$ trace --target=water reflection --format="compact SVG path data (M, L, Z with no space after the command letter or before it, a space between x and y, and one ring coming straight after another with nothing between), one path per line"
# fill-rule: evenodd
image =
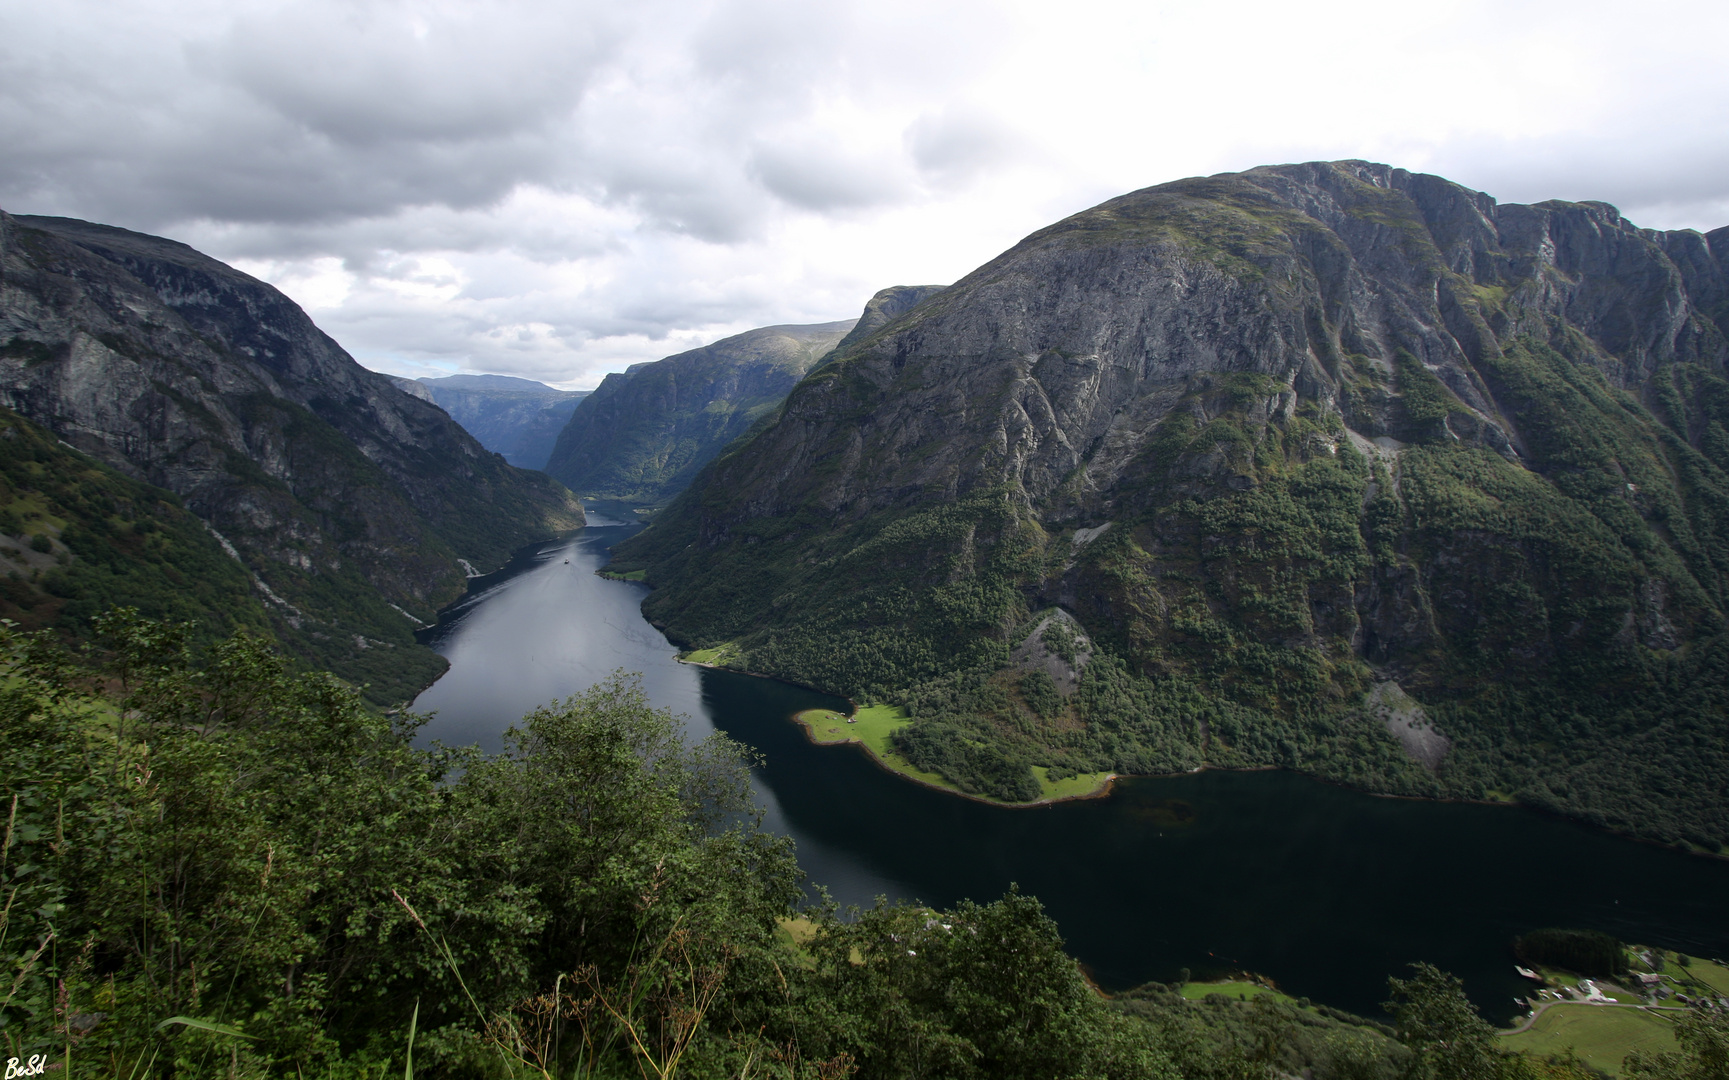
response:
M596 576L611 546L642 527L612 512L589 510L589 527L574 536L525 548L501 571L471 582L471 593L441 615L440 623L422 638L450 661L450 670L412 703L416 712L434 713L419 738L499 750L503 731L532 709L583 690L618 669L641 674L649 700L687 718L687 736L697 740L713 732L716 706L703 679L704 669L676 662L676 649L639 613L646 586ZM868 904L877 895L909 899L916 891L906 878L878 873L787 819L759 770L756 787L768 828L793 837L810 880L826 885L845 903ZM845 708L845 701L783 684L740 676L756 694L744 705L745 711L782 720L799 710L814 707Z
M764 750L770 764L761 777L786 816L812 839L935 904L996 897L1012 882L1042 899L1073 951L1107 987L1175 977L1183 966L1202 978L1244 968L1270 975L1288 992L1377 1016L1389 976L1422 959L1457 973L1489 1017L1506 1018L1525 985L1514 972L1509 942L1517 935L1547 925L1590 927L1699 955L1729 954L1729 864L1618 838L1518 808L1379 798L1285 772L1222 772L1120 781L1111 797L1022 810L991 807L923 788L885 773L854 747L813 747L786 720L749 706L755 680L712 671L703 677L716 724Z
M1458 973L1490 1017L1505 1018L1522 986L1506 947L1514 935L1545 925L1590 927L1703 956L1729 954L1729 865L1619 839L1519 809L1376 798L1277 771L1124 780L1110 798L1019 811L990 807L923 788L884 772L854 747L813 747L788 717L801 708L844 706L834 698L776 682L677 664L673 647L639 615L644 586L596 577L608 547L637 527L591 515L594 524L576 537L536 546L448 613L430 640L451 662L451 671L414 704L438 714L422 736L497 748L502 729L536 705L577 692L618 668L641 672L653 703L689 715L693 737L718 729L760 749L767 760L755 779L770 827L795 837L802 867L843 903L868 904L878 894L942 904L999 897L1012 881L1043 900L1077 954L1107 986L1173 978L1185 966L1201 977L1243 967L1273 976L1287 991L1376 1016L1389 976L1418 959Z
M639 613L645 586L600 578L594 572L606 563L608 546L640 527L591 513L591 526L569 538L546 542L520 552L502 571L471 583L471 593L447 611L425 640L450 661L450 671L414 701L415 711L437 713L422 735L454 744L476 743L489 750L499 749L501 732L531 709L585 689L618 668L641 673L653 702L691 716L697 738L712 730L702 712L698 670L675 662L676 651Z

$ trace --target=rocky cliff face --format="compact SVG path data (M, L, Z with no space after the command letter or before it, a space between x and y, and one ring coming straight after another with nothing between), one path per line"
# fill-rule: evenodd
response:
M1518 784L1527 799L1629 823L1638 767L1607 764L1617 739L1681 739L1638 696L1720 649L1729 549L1729 232L1642 231L1603 203L1504 204L1441 179L1359 161L1277 167L1168 184L1118 198L1038 232L936 297L840 351L793 390L776 422L718 460L658 522L618 554L660 587L644 607L675 634L695 642L740 641L750 665L850 692L894 697L1053 768L1171 769L1198 762L1295 764L1376 787L1477 794ZM1073 613L1110 656L1089 666L1061 724L1035 719L991 678L1036 613L1053 605ZM1451 740L1451 756L1430 771L1392 752L1391 737L1347 725L1377 683L1397 678ZM1724 723L1693 714L1717 780L1729 779ZM1719 799L1689 819L1713 845L1729 841L1729 819ZM1515 759L1539 743L1562 756L1540 768ZM1597 718L1568 729L1575 706Z
M1095 515L1113 508L1123 478L1192 379L1209 375L1258 375L1288 388L1265 399L1265 411L1288 411L1303 399L1334 410L1366 438L1389 434L1398 424L1386 396L1364 386L1395 381L1395 357L1404 350L1443 383L1477 425L1468 437L1517 459L1517 424L1503 414L1477 364L1512 340L1529 336L1596 370L1615 388L1641 390L1660 366L1676 362L1723 363L1723 254L1729 234L1656 233L1635 229L1605 204L1502 205L1445 181L1359 162L1274 169L1174 184L1122 197L1038 233L964 280L913 318L799 388L783 421L735 465L776 459L785 466L757 477L727 473L725 487L751 493L749 514L770 513L811 500L853 516L900 502L909 486L951 498L981 486L1013 482L1053 521ZM831 452L854 456L860 464L818 477L805 468ZM868 407L866 423L834 422Z
M480 446L439 408L399 391L387 377L364 370L277 290L178 243L81 221L0 215L0 403L53 431L59 438L138 479L173 491L244 560L285 627L317 661L336 668L381 644L412 652L411 629L463 589L462 559L485 567L500 562L515 545L581 524L581 510L559 485L512 468Z
M860 318L834 348L837 353L847 351L876 333L920 304L944 291L948 287L940 285L894 286L879 291L868 301Z
M573 412L545 466L547 472L582 494L645 503L662 502L684 488L695 474L729 443L780 402L797 381L854 327L851 321L811 325L763 327L652 363L633 365L627 372L611 374Z
M456 375L416 380L394 380L406 391L436 403L486 448L502 455L507 462L522 469L543 469L558 438L579 401L588 395L588 391L561 391L531 380L494 375Z

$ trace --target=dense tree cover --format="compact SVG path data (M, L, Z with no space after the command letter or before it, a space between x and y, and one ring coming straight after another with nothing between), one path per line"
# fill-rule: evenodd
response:
M329 677L296 673L257 637L241 631L192 662L188 629L119 610L98 619L107 659L101 672L77 665L44 634L0 633L0 746L4 753L0 1019L6 1056L45 1054L83 1075L375 1077L393 1070L443 1076L1058 1077L1260 1080L1299 1069L1320 1080L1396 1080L1413 1058L1373 1024L1323 1009L1185 1001L1155 986L1109 1001L1088 986L1038 902L1019 893L946 911L890 904L843 919L829 907L803 911L815 931L798 946L779 925L804 900L789 841L761 831L748 793L748 753L721 737L686 746L675 718L648 705L637 682L621 675L525 718L498 755L412 745L413 720L381 716Z
M1464 994L1460 980L1428 964L1413 964L1410 979L1389 979L1393 999L1386 1006L1393 1015L1396 1033L1412 1054L1403 1074L1413 1080L1488 1080L1499 1077L1516 1077L1531 1071L1528 1061L1496 1046L1494 1028L1483 1020Z
M28 630L50 627L71 638L89 638L94 615L120 603L129 604L152 618L195 622L212 641L242 627L265 633L268 619L243 566L229 557L172 493L131 480L55 440L51 435L8 410L0 409L0 552L13 567L0 576L0 615ZM24 548L44 558L21 556Z
M746 546L809 541L817 546L806 558L785 562L747 557L736 549L726 555L724 571L705 578L703 586L685 597L689 614L706 624L725 627L758 619L765 607L776 613L749 639L749 668L882 699L910 685L957 670L994 669L1007 661L1006 630L1025 618L1025 601L1018 584L1041 569L1043 532L1027 520L1009 491L990 488L957 503L877 520L866 534L825 535L818 514L762 519L750 523ZM645 614L664 622L663 592L645 600ZM615 552L613 569L629 571L639 564ZM667 535L651 529L633 540Z
M104 681L93 685L39 636L6 635L8 677L0 703L9 825L5 948L18 983L5 1002L6 1035L21 1052L60 1046L122 1072L155 1053L158 1067L195 1076L239 1055L251 1071L360 1065L393 1052L418 1000L417 1057L428 1066L485 1057L490 1025L564 975L610 989L653 942L698 966L741 965L773 944L774 920L799 894L789 845L753 827L744 759L724 739L686 748L671 717L646 706L639 687L621 677L527 718L498 757L413 747L410 724L378 715L328 677L294 674L258 637L242 634L219 644L201 667L189 662L185 627L147 623L124 611L101 621L114 658ZM155 1026L177 1014L242 1031L245 1039L191 1029L157 1040Z
M699 509L697 494L619 552L620 566L649 572L648 615L702 647L734 641L738 666L870 700L903 704L917 721L900 739L900 752L967 791L1014 801L1032 790L1032 770L1164 772L1209 765L1293 767L1377 791L1458 798L1508 797L1630 833L1715 851L1729 850L1729 689L1729 434L1729 382L1695 364L1672 364L1652 376L1645 402L1613 387L1593 365L1531 338L1482 361L1488 387L1522 433L1522 451L1485 443L1481 421L1421 363L1402 353L1385 376L1365 362L1351 393L1382 399L1392 451L1350 437L1341 413L1312 400L1276 409L1282 386L1256 375L1199 376L1159 425L1121 489L1111 528L1079 550L1013 486L980 490L952 503L889 509L840 526L810 509L739 523L725 543L687 532ZM1048 604L1061 604L1084 624L1096 648L1076 691L1061 707L1004 672L1008 654ZM1389 677L1418 699L1452 748L1433 772L1405 753L1364 695Z
M1603 932L1579 929L1546 928L1533 931L1516 939L1514 945L1515 954L1524 963L1532 965L1550 965L1589 976L1608 977L1628 971L1628 961L1625 948L1617 938Z
M352 573L336 576L298 573L294 595L318 616L281 604L267 605L245 565L229 553L173 493L134 480L65 445L37 425L0 408L0 553L11 567L0 571L0 615L26 629L51 628L68 641L89 641L97 614L119 604L134 607L147 617L191 623L196 644L203 647L240 628L272 637L314 667L338 671L377 704L394 704L412 697L445 669L443 658L416 644L409 622Z

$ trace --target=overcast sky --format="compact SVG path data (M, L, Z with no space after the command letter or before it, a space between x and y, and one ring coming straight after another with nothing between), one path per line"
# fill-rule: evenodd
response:
M968 0L529 0L479 3L352 0L0 0L0 209L94 219L180 239L280 286L367 366L404 375L496 371L586 389L611 372L758 325L852 318L878 287L952 281L1040 226L1122 192L1187 176L1300 160L1360 157L1441 174L1509 201L1602 198L1644 227L1712 229L1729 222L1729 3L1455 2L972 2Z

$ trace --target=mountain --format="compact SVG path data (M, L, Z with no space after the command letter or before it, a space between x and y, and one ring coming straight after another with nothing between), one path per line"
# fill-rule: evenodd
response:
M286 297L270 286L174 241L70 219L0 214L0 404L128 478L172 492L244 568L284 645L315 664L372 684L375 698L400 700L437 675L444 661L415 643L411 632L464 590L467 565L495 566L520 544L582 525L581 508L567 491L543 475L517 470L483 448L440 408L399 391L388 378L363 369Z
M875 333L890 322L902 316L920 304L944 291L948 287L939 285L895 286L879 290L867 303L860 317L844 337L833 347L837 350L843 350Z
M834 347L856 324L847 322L758 328L707 346L607 375L599 387L579 404L559 437L544 470L581 494L648 504L660 503L682 490L705 464L781 400L811 366Z
M768 423L715 461L645 532L615 550L614 569L647 571L646 613L682 643L728 648L738 666L904 707L915 717L896 749L962 787L1013 801L1038 790L1029 771L1164 773L1201 766L1287 766L1382 792L1528 802L1622 830L1717 851L1729 844L1729 380L1729 232L1644 231L1601 202L1505 205L1444 179L1359 161L1273 167L1167 184L1116 198L1037 232L933 299L850 344L804 378Z
M532 380L494 375L455 375L437 378L392 379L403 391L437 404L485 447L502 455L508 463L524 469L543 469L557 439L577 404L589 391L561 391Z
M271 626L263 602L245 569L171 492L140 483L65 445L46 430L8 410L0 409L0 615L27 632L51 627L70 636L89 631L93 617L118 604L136 607L145 618L196 623L198 643L209 643L242 628L269 635Z

